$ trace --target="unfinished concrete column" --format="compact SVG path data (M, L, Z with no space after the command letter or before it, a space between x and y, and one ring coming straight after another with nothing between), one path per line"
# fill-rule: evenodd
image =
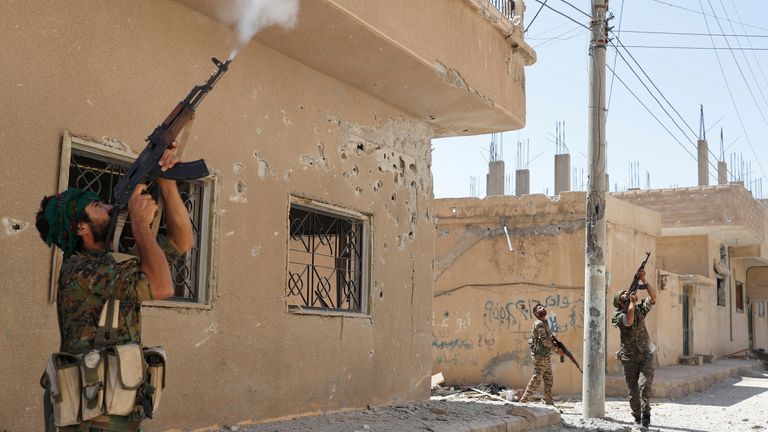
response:
M489 162L489 172L486 179L486 196L503 195L505 194L504 185L505 170L504 161L498 160Z
M718 161L718 184L720 185L724 185L728 183L727 172L727 163L724 161Z
M700 139L698 142L698 186L709 186L708 159L708 142L704 139Z
M565 192L570 191L571 187L570 180L570 154L555 154L555 195Z
M516 170L515 183L515 195L520 196L525 195L530 193L530 173L528 169L520 169Z

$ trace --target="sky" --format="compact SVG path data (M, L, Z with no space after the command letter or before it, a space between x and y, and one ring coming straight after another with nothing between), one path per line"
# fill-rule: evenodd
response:
M606 93L609 100L606 129L607 149L607 168L611 191L635 187L656 189L697 185L696 143L700 129L700 105L703 105L705 130L710 152L710 184L717 184L716 164L721 155L721 127L725 158L731 175L743 180L757 198L768 198L768 145L765 138L768 134L768 0L609 0L609 9L613 14L613 45L607 50L607 65L616 72L606 69ZM526 67L526 125L522 130L503 132L502 137L506 172L514 182L514 170L520 166L530 168L530 192L553 194L556 123L565 122L565 145L571 155L571 190L587 189L588 90L589 85L588 54L589 33L585 28L545 6L531 24L541 5L537 0L526 0L525 26L529 26L525 39L537 51L538 59L534 65ZM434 139L432 161L435 198L485 196L485 178L491 135ZM548 6L587 26L590 8L590 0L546 0ZM518 141L528 150L528 156L517 160ZM705 49L680 49L671 47L700 47ZM515 194L512 182L506 194ZM470 184L476 183L474 195Z

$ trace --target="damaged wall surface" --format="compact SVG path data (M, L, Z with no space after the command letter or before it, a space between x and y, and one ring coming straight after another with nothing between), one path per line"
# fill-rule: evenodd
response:
M434 135L521 127L524 120L523 65L533 61L533 51L517 44L467 2L454 0L449 7L436 0L408 15L414 23L401 23L406 2L379 2L362 18L350 12L361 9L360 2L302 2L298 25L293 31L268 29L243 49L199 110L185 147L185 160L204 158L213 172L206 231L200 233L209 246L210 259L200 265L207 272L199 302L154 302L143 307L143 343L165 346L168 352L168 386L154 420L146 424L146 430L184 429L422 399L429 395L434 229L432 210L431 139ZM156 1L127 4L5 1L0 4L0 33L5 57L0 66L0 89L6 102L0 108L0 147L3 151L0 246L5 300L0 303L0 371L6 391L0 392L0 430L41 430L42 404L37 383L47 358L59 345L55 306L49 300L52 256L32 225L41 198L67 186L63 136L89 143L98 154L113 154L116 143L126 143L120 154L127 157L142 150L146 136L193 86L202 82L212 70L210 56L224 56L236 44L233 30L201 13L201 2ZM359 312L315 311L289 306L287 287L292 227L288 217L293 204L316 203L323 210L356 217L365 224L362 306ZM458 72L477 94L448 84L439 71L438 62ZM412 29L422 15L437 21L427 41ZM488 50L478 51L469 38L452 33L455 22L482 39ZM333 42L348 36L334 25L355 30L359 50ZM417 62L406 46L416 40L419 53L430 54L426 64ZM461 50L472 50L484 60L462 60ZM517 78L513 85L504 84L510 72ZM450 94L454 105L443 103Z
M492 382L518 388L526 384L533 370L527 341L533 324L532 308L539 302L547 307L550 326L578 360L582 358L584 275L584 192L567 192L553 199L538 195L436 200L437 233L435 241L435 273L432 364L433 373L442 372L449 383L468 384L482 382ZM660 231L660 219L657 214L607 197L608 237L606 263L611 275L610 292L625 288L645 251L655 252L655 237ZM576 394L581 388L581 376L574 365L554 360L555 392ZM618 350L618 333L608 328L608 352ZM609 370L620 368L617 361L609 357ZM651 260L648 267L650 275L655 273L655 260ZM510 241L503 231L506 224Z

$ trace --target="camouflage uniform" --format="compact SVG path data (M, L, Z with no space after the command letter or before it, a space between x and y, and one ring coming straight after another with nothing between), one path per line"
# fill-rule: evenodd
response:
M107 253L106 250L81 250L63 261L60 274L57 307L61 337L60 351L75 354L84 353L96 348L96 335L101 312L108 296L113 295L120 303L116 345L132 342L141 343L141 325L140 318L141 302L152 298L148 278L141 270L139 259L134 256ZM80 425L59 428L59 431L136 431L142 419L136 419L131 416L113 416L103 415ZM181 255L168 240L161 236L157 240L170 263Z
M634 316L633 326L627 326L627 314L618 308L614 313L611 321L613 326L620 328L621 346L618 356L622 363L627 386L630 405L633 415L638 419L641 415L650 416L650 402L654 372L654 354L651 349L650 339L645 324L645 318L653 306L647 297L637 303Z
M529 344L531 348L531 356L534 367L534 372L520 401L527 402L543 380L544 384L544 399L547 404L554 404L552 393L553 381L553 376L550 356L555 347L552 339L552 335L547 322L537 319L534 323Z

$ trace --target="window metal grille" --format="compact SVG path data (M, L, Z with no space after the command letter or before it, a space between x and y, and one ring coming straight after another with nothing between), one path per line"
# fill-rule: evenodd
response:
M174 293L170 300L193 302L204 302L205 273L204 259L208 255L200 252L204 249L204 229L200 231L206 221L207 210L203 204L205 199L205 184L200 181L178 181L178 185L181 197L189 212L192 222L195 245L190 251L174 261L171 268L174 285ZM91 153L85 150L72 148L69 167L68 186L89 190L99 195L103 202L111 202L114 187L131 163L99 154ZM130 219L128 219L120 239L119 246L120 251L130 251L135 243L130 228ZM167 232L165 215L162 216L158 232L164 236ZM149 191L156 200L160 191L154 183L149 186Z
M737 311L743 312L744 308L744 291L742 282L736 281L735 284L735 307Z
M498 10L506 17L510 19L510 20L514 18L515 12L515 0L490 0L491 4Z
M288 244L288 262L287 299L289 307L363 312L363 281L364 221L322 210L291 203L289 215L290 223L290 236Z

